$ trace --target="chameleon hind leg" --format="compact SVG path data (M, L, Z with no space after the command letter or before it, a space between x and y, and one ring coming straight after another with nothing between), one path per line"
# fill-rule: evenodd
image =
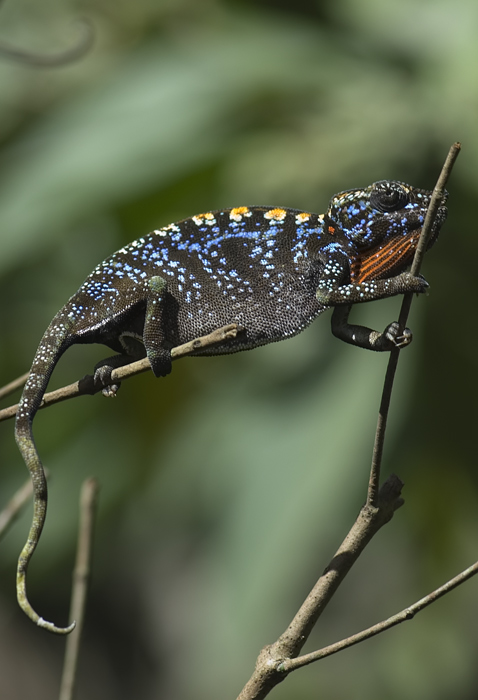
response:
M108 398L116 396L121 384L120 382L112 382L111 375L112 371L119 368L141 359L145 358L145 350L140 338L137 338L125 332L118 338L124 350L122 353L108 357L96 364L93 379L96 390L100 387L103 395Z

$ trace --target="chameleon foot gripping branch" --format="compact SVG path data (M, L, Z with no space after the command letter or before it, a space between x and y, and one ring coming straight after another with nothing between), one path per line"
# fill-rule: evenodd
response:
M344 341L370 350L385 351L408 344L412 338L408 329L400 336L397 324L390 324L382 333L347 323L350 305L409 292L424 292L428 286L423 277L415 277L405 271L413 256L432 193L395 181L380 181L366 188L346 191L333 196L324 215L284 208L264 207L240 207L201 214L155 231L127 245L100 264L52 320L39 345L18 409L15 431L16 440L32 478L34 489L34 514L29 536L18 563L17 594L20 606L36 624L55 633L66 634L75 626L60 628L42 619L32 608L26 594L26 571L42 531L46 513L47 493L43 469L34 441L31 426L59 357L71 344L96 343L106 345L118 354L98 364L97 375L102 381L114 368L148 356L154 376L166 376L171 370L171 348L234 322L245 330L231 340L206 348L199 354L210 355L246 350L298 334L326 309L333 307L332 332ZM439 210L430 243L435 240L446 217L445 197Z

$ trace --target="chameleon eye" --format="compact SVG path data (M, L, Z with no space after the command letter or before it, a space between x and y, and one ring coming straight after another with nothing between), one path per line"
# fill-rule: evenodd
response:
M407 192L398 182L384 181L380 181L375 184L370 196L370 204L376 209L383 212L391 212L396 211L404 207L409 201L409 197Z

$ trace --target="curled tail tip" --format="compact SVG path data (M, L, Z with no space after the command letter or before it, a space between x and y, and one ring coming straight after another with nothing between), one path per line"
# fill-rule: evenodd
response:
M18 601L22 609L29 619L39 627L57 635L66 635L72 632L76 626L76 622L74 621L66 627L57 627L54 623L46 621L46 620L38 615L25 597L21 601L20 596Z
M26 595L26 591L24 585L24 578L20 574L17 586L17 599L20 607L30 620L38 626L52 633L60 635L66 635L72 632L76 625L75 620L68 627L58 627L52 623L47 621L38 615L31 605Z
M71 633L75 629L76 625L76 621L73 621L69 626L62 628L63 627L58 627L52 623L47 621L40 617L36 621L37 626L47 630L52 633L59 635L66 635Z

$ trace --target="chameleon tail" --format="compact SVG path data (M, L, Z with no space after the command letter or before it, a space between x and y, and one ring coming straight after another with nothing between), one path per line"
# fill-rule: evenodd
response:
M26 592L26 574L28 566L39 540L45 520L47 505L47 485L43 467L33 438L32 425L33 419L41 403L54 367L69 344L69 335L65 325L58 325L58 315L46 331L35 356L29 378L24 388L18 409L15 427L15 439L32 479L34 495L34 507L33 518L27 541L20 555L17 570L17 597L19 605L29 618L39 626L57 634L68 634L75 626L75 622L65 628L56 627L53 623L48 622L38 615L29 602ZM57 333L60 328L64 333Z

